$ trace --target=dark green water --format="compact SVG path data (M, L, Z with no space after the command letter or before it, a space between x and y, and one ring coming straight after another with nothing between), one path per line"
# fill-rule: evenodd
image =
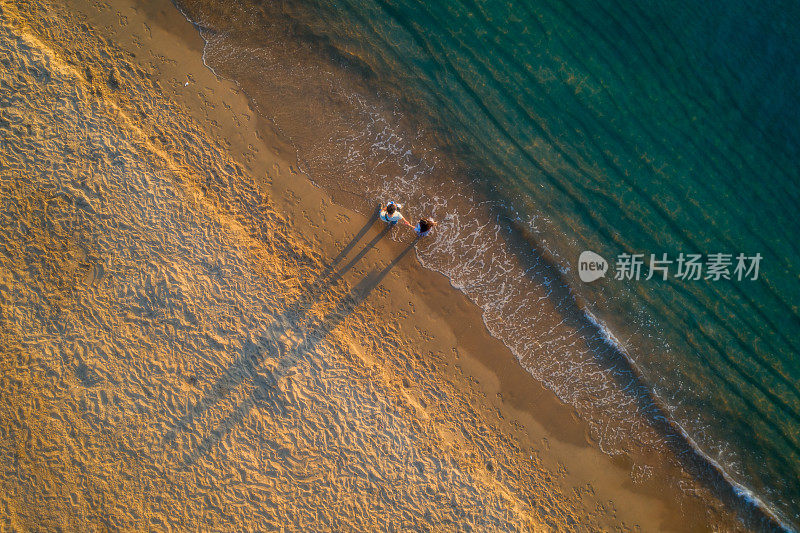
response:
M220 32L219 15L204 2L186 7L194 20L207 29L209 64L234 76L293 138L312 175L325 184L324 173L337 169L338 186L368 203L390 194L442 219L437 245L419 252L423 263L444 273L484 309L488 328L512 348L525 367L595 423L603 447L612 453L624 449L626 440L639 438L645 446L658 446L628 414L649 409L654 400L707 458L718 464L745 497L758 499L790 525L800 526L800 271L800 170L800 7L799 3L557 1L532 2L470 1L434 2L345 0L334 3L306 1L244 10L226 19L228 33ZM589 285L577 279L577 259L582 250L593 250L612 262L621 252L662 255L732 253L731 280L675 280L673 263L669 280L616 280L610 275ZM266 44L245 29L261 18L304 42L365 83L360 88L376 97L356 98L318 68L260 79L273 63ZM458 173L488 200L488 207L469 207L472 196L448 182L446 158L457 159L469 169ZM737 280L733 271L737 253L762 256L757 280ZM566 328L551 316L578 304L589 318ZM312 106L307 115L270 107L269 82L289 109ZM624 364L602 363L608 352L619 352L638 369L639 381ZM241 31L239 49L229 37L237 26ZM569 296L550 288L550 284L568 286ZM286 95L292 79L301 92ZM291 121L309 125L292 131Z

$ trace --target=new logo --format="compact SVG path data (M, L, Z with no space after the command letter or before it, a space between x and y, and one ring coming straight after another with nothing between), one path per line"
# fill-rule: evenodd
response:
M592 282L604 276L608 270L608 263L603 257L596 253L591 251L583 251L579 257L578 268L579 276L582 281L587 283Z

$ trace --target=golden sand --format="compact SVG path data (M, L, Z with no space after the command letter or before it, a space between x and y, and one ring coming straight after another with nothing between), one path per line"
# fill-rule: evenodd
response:
M708 498L654 494L654 486L586 443L583 425L517 366L509 352L485 333L476 310L441 277L421 269L414 260L412 234L396 227L391 241L381 223L338 206L292 167L292 153L235 89L202 67L200 41L173 7L128 2L57 5L37 2L0 2L0 200L0 528L16 530L407 530L708 529L712 520L735 528L728 511Z

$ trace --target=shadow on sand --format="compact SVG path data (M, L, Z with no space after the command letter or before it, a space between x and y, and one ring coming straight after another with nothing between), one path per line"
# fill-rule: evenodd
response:
M345 248L308 287L301 297L273 320L258 342L245 345L237 358L208 390L202 399L183 417L177 420L165 435L164 443L169 445L180 433L188 431L195 425L195 419L224 399L235 389L245 382L251 382L255 389L235 406L194 448L188 456L184 456L181 467L186 468L212 449L234 428L243 421L252 408L256 406L268 409L278 416L285 416L288 402L277 386L280 379L290 374L298 362L312 358L325 342L328 335L348 317L370 294L399 262L415 247L417 239L410 243L382 270L374 270L366 275L321 318L314 316L309 312L322 295L335 290L345 273L358 263L391 229L387 226L369 242L346 264L338 270L334 269L366 234L377 218L373 216Z

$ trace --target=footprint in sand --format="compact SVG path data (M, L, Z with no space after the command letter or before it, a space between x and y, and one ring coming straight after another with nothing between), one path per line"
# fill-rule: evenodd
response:
M90 367L83 361L80 359L74 370L74 372L79 381L86 387L92 387L102 381L102 378Z
M95 263L91 265L90 264L84 281L86 285L94 287L98 286L100 282L105 275L105 270L104 266L100 263Z

